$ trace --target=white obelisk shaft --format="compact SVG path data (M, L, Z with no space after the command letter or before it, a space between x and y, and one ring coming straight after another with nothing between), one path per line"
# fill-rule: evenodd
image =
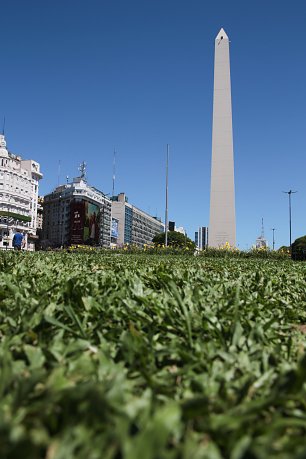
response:
M230 72L229 43L228 37L222 28L215 39L214 91L213 100L213 122L212 145L211 182L210 205L210 217L208 239L208 245L211 247L217 247L222 246L228 243L234 247L236 243L235 199L234 178L234 166L232 124L231 87Z

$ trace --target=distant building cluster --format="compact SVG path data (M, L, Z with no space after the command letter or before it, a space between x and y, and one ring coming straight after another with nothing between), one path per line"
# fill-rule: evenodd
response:
M60 247L74 245L88 245L104 247L120 247L126 244L142 247L151 243L156 234L164 231L164 225L161 220L148 214L144 211L129 203L125 193L110 197L101 191L89 185L86 180L84 175L73 179L73 181L57 187L49 194L45 195L43 201L43 219L41 243L43 247Z
M80 169L81 174L70 182L58 186L51 192L43 196L38 196L39 181L43 176L40 171L40 164L33 160L26 160L8 151L4 135L0 135L0 249L8 250L13 248L13 238L16 233L21 233L23 237L23 249L30 250L37 248L54 248L75 245L88 245L104 247L118 247L128 244L140 247L151 244L155 235L165 230L164 225L160 219L151 215L128 202L127 196L123 193L110 197L103 192L88 184L85 175L85 162L81 165Z

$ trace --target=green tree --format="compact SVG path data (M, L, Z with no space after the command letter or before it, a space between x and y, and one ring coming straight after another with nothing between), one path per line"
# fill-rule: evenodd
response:
M302 250L302 249L306 250L306 235L296 239L293 243L292 246L292 250L297 250L295 249Z
M170 247L195 249L195 243L189 238L183 234L175 231L168 231L168 246ZM153 242L156 246L165 244L165 232L161 233L159 233L153 238Z
M290 251L290 247L288 246L282 245L284 246L281 246L278 250L278 252L288 252Z
M291 258L294 260L301 260L306 261L306 235L295 240L292 245Z

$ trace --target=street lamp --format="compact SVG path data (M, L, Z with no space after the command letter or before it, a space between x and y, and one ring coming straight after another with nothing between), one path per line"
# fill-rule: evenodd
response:
M292 191L291 189L288 191L284 191L282 192L288 194L289 200L289 231L290 247L290 251L291 253L292 236L291 216L291 195L295 193L297 193L297 191Z
M168 175L169 157L169 144L167 144L166 166L166 193L165 212L165 247L169 246L168 245L168 224L169 226L168 217Z
M276 228L273 228L271 229L273 233L273 252L275 249L275 232Z

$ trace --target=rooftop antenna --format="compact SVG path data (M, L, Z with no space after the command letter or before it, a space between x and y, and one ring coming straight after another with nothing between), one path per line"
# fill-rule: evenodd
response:
M3 125L2 134L4 137L5 133L5 127L6 119L4 115L3 120Z
M80 164L79 169L79 170L81 173L80 177L85 180L86 176L86 162L84 161Z
M60 184L60 179L61 165L61 160L59 160L58 163L58 187Z
M262 220L261 233L261 238L264 239L264 220L262 216Z
M113 157L113 169L112 186L112 196L114 196L115 190L115 180L116 164L116 151L114 148Z

